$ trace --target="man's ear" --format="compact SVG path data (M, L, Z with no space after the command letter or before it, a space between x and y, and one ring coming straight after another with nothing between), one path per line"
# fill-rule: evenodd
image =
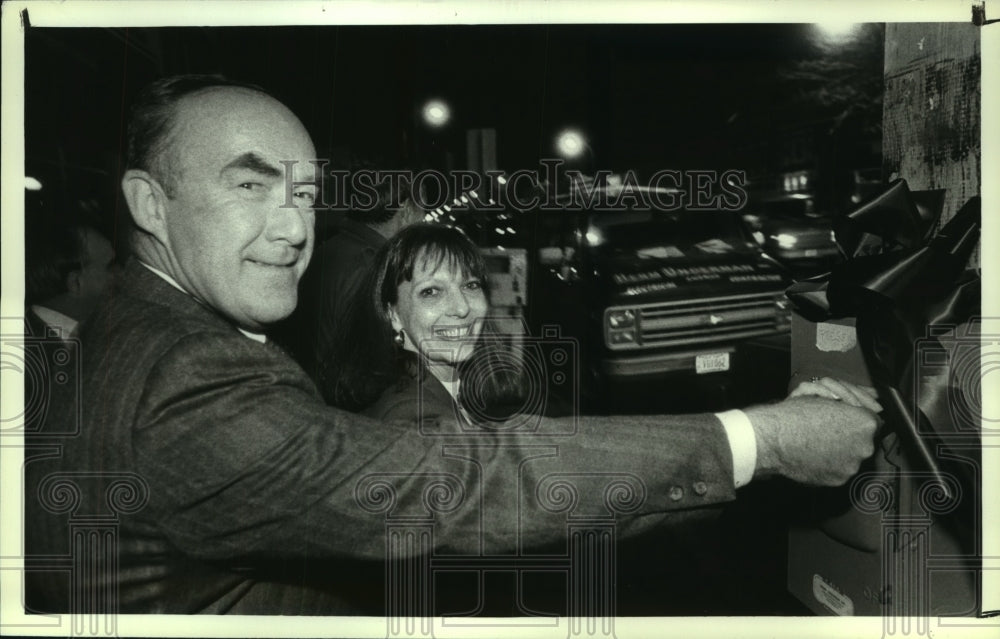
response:
M168 198L163 188L158 181L147 172L139 169L131 169L126 171L122 179L122 187L125 198L134 221L138 227L156 238L163 244L167 245L166 218L167 207L166 203Z

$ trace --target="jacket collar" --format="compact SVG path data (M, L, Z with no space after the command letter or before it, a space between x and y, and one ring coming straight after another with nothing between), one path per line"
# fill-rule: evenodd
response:
M136 298L151 304L168 307L170 311L218 325L223 324L235 330L236 326L226 318L178 287L151 270L132 256L126 263L123 275L119 281L119 294Z

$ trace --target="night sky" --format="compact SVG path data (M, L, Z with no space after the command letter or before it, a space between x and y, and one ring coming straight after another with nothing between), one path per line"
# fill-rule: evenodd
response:
M26 115L28 171L61 181L69 191L116 189L125 107L142 84L162 75L181 72L219 72L262 85L284 101L304 120L323 158L347 153L420 167L440 164L441 151L452 151L458 169L465 163L465 128L496 128L500 169L537 168L539 158L552 156L554 134L570 125L587 134L597 166L617 171L726 166L733 123L754 122L780 110L793 95L776 77L797 60L817 56L808 25L714 25L324 26L320 27L71 29L31 28L26 37ZM451 104L453 117L446 129L433 134L420 124L418 108L427 97L441 97Z

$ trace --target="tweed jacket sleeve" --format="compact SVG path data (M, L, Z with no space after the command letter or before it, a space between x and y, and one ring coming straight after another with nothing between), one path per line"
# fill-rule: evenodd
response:
M435 515L436 545L462 552L478 552L482 543L500 548L558 540L565 532L566 513L557 511L561 493L554 494L555 510L538 497L539 490L564 488L593 491L593 480L620 475L634 494L618 514L625 520L711 504L733 498L731 463L724 433L713 416L601 418L543 420L531 434L458 433L450 416L428 405L423 415L409 415L410 421L376 421L321 405L299 369L278 349L256 343L233 332L192 334L178 341L151 370L135 415L133 437L135 463L150 486L149 513L176 546L190 555L211 560L258 554L273 555L383 557L385 518ZM435 514L427 500L444 500ZM483 510L497 510L491 526ZM593 498L591 507L601 508L602 498ZM520 523L510 515L520 511Z

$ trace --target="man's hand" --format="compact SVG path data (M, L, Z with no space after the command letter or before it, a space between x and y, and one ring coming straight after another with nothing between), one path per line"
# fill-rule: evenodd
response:
M820 397L801 396L789 398L778 404L748 408L744 411L753 425L757 444L757 463L754 478L779 474L801 483L824 486L842 485L856 473L861 463L874 453L873 437L878 424L877 416L867 408Z
M877 392L873 387L858 385L828 377L814 377L810 380L800 383L788 396L793 397L808 395L813 395L846 402L851 405L863 407L878 413L883 409L877 400Z

